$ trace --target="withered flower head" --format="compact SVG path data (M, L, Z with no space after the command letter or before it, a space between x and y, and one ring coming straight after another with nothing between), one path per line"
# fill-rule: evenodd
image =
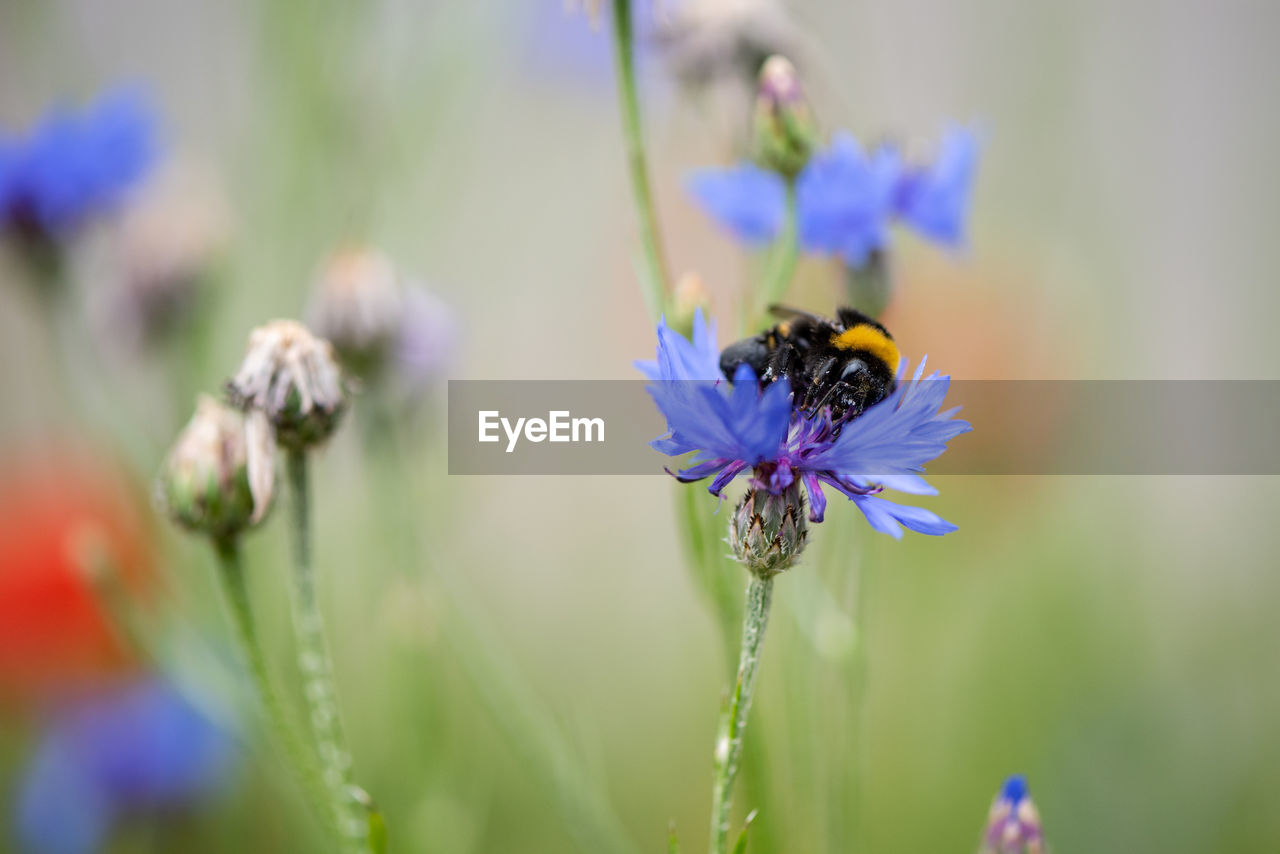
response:
M315 336L302 324L292 320L275 320L252 331L246 353L238 372L227 384L228 397L234 405L249 414L249 429L256 430L254 415L269 422L278 443L287 449L300 450L319 444L329 437L337 426L346 404L342 375L329 342Z
M753 82L767 58L775 54L794 54L798 48L799 34L782 4L776 0L690 0L665 13L658 34L658 41L674 73L685 85L700 87L724 80L737 79L748 83Z
M394 264L384 253L369 247L354 247L338 251L323 263L317 276L308 312L308 321L317 334L331 342L342 362L358 376L365 377L379 370L395 346L401 329L404 307L398 274Z
M265 479L252 477L249 466L249 451L244 419L240 413L207 396L201 396L194 415L177 439L156 484L156 502L175 521L187 528L219 538L229 538L262 518L270 507L274 492L274 473L269 468Z
M177 163L162 170L123 214L116 226L112 264L116 283L112 319L134 341L147 343L183 326L198 307L207 275L230 234L230 215L227 202L212 175L195 163Z

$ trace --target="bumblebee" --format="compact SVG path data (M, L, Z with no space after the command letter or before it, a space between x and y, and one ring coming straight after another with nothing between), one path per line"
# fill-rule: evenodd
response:
M730 382L740 365L747 364L753 369L761 386L785 377L790 383L797 408L812 413L828 406L836 423L858 416L868 407L884 399L893 391L900 353L888 330L873 319L852 308L838 308L835 320L780 306L772 306L769 311L782 322L760 334L731 344L720 354L720 370Z

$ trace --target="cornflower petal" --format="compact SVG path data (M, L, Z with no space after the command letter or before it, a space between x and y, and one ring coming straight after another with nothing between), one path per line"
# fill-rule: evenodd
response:
M886 244L893 199L901 172L900 158L895 150L883 147L868 155L852 135L844 132L835 135L829 149L815 155L798 177L796 185L800 241L807 251L841 256L852 266L862 266L871 252Z
M777 175L749 163L742 163L734 167L706 169L694 173L687 181L688 190L710 217L744 243L755 246L767 244L775 238L782 229L786 207L786 190L782 179Z
M907 171L899 185L896 203L897 213L906 224L924 237L949 248L961 248L966 241L966 221L976 174L980 146L977 135L970 128L952 127L943 136L936 158L931 164Z

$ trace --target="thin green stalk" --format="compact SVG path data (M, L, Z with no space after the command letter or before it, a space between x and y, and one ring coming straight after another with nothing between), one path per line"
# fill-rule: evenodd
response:
M331 659L315 584L310 535L310 499L306 451L292 448L287 455L288 480L292 492L295 570L294 575L294 625L298 657L314 740L330 805L344 850L353 854L364 854L368 851L367 840L368 822L363 810L354 798L350 771L351 761L338 705Z
M723 536L723 526L715 523L701 492L677 484L678 523L686 549L690 575L696 584L715 620L729 675L733 676L733 657L741 632L738 599L733 589L742 567L729 555ZM769 793L766 775L767 757L758 742L754 749L743 757L743 770L746 793L754 808L765 808ZM763 810L752 826L752 848L762 852L777 850L775 835L775 819L771 813ZM757 710L758 721L762 710Z
M652 195L644 146L635 76L634 43L630 0L613 0L613 33L615 46L617 79L628 165L646 269L641 278L646 304L654 320L666 309L666 295L671 292L654 201Z
M783 230L776 243L772 252L769 266L761 291L761 301L756 310L757 321L753 328L757 328L762 324L770 306L779 302L785 295L794 275L798 260L798 217L795 186L794 181L787 181L786 204Z
M336 838L338 830L331 813L328 792L323 782L315 757L288 715L281 695L267 667L265 655L258 637L245 578L241 551L235 539L221 539L214 542L219 565L218 577L236 632L236 638L267 720L271 734L310 805L324 825L326 833Z
M867 746L867 705L869 674L868 638L867 623L869 612L867 605L870 583L868 561L864 555L854 567L854 580L856 643L853 652L852 671L849 683L853 694L849 728L854 740L854 760L851 764L850 775L849 819L851 823L849 837L855 851L862 851L865 837L864 827L867 768L869 761Z
M726 854L732 803L732 791L740 763L744 735L757 675L761 651L772 598L773 579L762 579L753 575L747 590L739 668L735 688L726 714L722 716L715 747L715 765L710 842L710 854Z
M892 296L893 282L888 255L882 250L875 250L868 257L863 264L857 267L847 267L845 272L847 301L850 306L874 318L878 318L885 310Z

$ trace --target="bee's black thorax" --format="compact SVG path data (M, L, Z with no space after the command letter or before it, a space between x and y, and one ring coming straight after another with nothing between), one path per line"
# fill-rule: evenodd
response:
M834 420L839 421L858 416L868 407L882 400L893 390L899 353L889 332L876 321L850 308L841 308L834 320L806 314L799 314L755 336L731 344L721 352L720 369L730 382L741 365L749 365L762 386L785 377L792 388L796 407L812 413L828 408Z

